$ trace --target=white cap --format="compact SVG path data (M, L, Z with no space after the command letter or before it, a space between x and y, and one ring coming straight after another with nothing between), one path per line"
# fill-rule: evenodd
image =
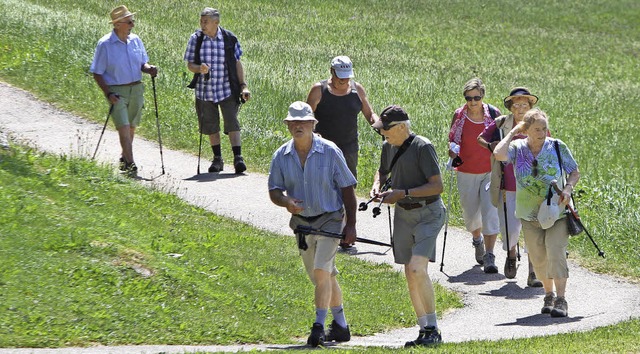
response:
M331 66L335 71L337 77L342 79L349 78L353 78L354 76L353 69L353 65L349 57L345 56L338 56L333 58L331 62Z

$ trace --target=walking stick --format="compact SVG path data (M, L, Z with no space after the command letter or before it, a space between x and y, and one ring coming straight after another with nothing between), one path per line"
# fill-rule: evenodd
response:
M311 234L340 239L344 239L345 235L341 233L336 233L323 230L319 229L315 229L309 226L298 225L294 231L294 233L299 234ZM382 246L391 247L391 245L386 243L364 238L356 237L356 241L359 242L365 243Z
M508 228L507 208L506 193L505 181L504 170L504 166L502 162L500 162L501 172L501 180L500 187L502 194L503 204L503 208L505 227L505 234L507 249L507 258L509 258L510 246L510 236Z
M102 131L97 144L96 147L96 148L92 157L92 160L95 159L96 154L98 150L100 143L106 128L109 118L109 117L112 113L114 106L113 104L110 104L110 108L109 108L108 112Z
M155 76L152 76L152 81L153 93L155 109L156 122L158 134L158 138L160 153L161 160L162 174L163 176L165 173L164 163L163 160L162 141L161 139L160 128L158 112L158 107L156 93Z
M449 189L447 205L445 224L444 238L443 243L442 255L441 258L440 271L443 272L444 262L444 257L445 253L447 236L448 232L448 227L450 211L450 208L452 196L453 174L453 170L450 170L450 174Z

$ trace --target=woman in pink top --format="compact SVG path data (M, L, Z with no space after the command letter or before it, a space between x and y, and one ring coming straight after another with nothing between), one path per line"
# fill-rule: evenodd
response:
M457 173L457 185L466 228L472 235L476 261L484 267L484 273L497 273L498 269L495 264L495 256L493 251L499 229L499 221L497 209L492 204L488 188L491 177L491 164L490 160L491 152L477 145L477 138L489 124L493 123L494 118L500 115L500 111L495 107L482 102L485 92L485 86L479 78L473 78L466 83L463 90L463 95L467 103L456 110L453 116L449 137L450 147L452 142L460 147L458 155L450 149L449 156L463 162L456 167Z

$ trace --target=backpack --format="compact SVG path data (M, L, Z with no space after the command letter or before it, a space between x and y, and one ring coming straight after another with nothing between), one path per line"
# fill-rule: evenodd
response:
M227 64L227 71L231 88L232 96L235 97L238 102L240 102L240 97L241 91L236 68L237 61L234 54L236 45L238 41L236 36L231 32L221 27L218 27L222 34L224 42L225 61ZM194 64L199 65L201 64L200 52L205 34L201 31L196 40ZM191 89L195 89L200 73L194 73L192 81L186 86ZM207 77L208 73L204 76Z

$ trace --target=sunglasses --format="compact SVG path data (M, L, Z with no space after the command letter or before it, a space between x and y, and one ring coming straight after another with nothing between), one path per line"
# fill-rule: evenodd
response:
M532 174L533 177L537 177L538 173L538 163L537 159L534 159L532 165L533 165Z
M135 20L128 20L130 21L118 22L118 23L122 24L133 25L135 22Z
M479 101L484 97L480 96L464 96L465 100L468 102L473 101L471 100L478 101Z

